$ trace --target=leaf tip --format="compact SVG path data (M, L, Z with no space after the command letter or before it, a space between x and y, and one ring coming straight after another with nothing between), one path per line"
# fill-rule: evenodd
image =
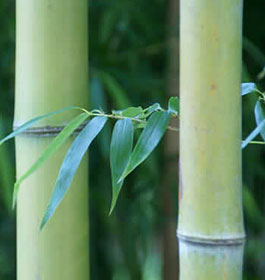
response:
M108 216L110 217L113 212L113 211L115 207L115 205L111 205L110 212L109 210Z
M12 210L14 210L16 205L17 197L17 189L19 185L16 183L15 182L14 188L12 200Z
M50 217L48 213L47 211L43 218L41 222L41 224L39 230L41 232L45 226Z

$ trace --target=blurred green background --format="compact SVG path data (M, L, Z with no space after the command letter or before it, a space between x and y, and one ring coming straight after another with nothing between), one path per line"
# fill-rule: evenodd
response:
M175 238L175 232L177 212L177 186L178 150L177 135L169 134L157 150L126 182L113 215L108 218L111 196L111 185L108 155L111 132L111 123L92 146L90 153L90 213L91 245L91 279L136 280L166 280L177 279L177 246ZM114 0L91 0L89 10L90 40L90 85L91 107L100 107L106 110L125 108L130 105L149 105L155 102L165 105L169 95L178 95L178 0ZM265 271L265 147L260 145L252 145L243 150L244 208L248 239L245 250L244 263L244 279L264 279ZM14 145L12 141L0 148L0 279L15 280L15 214L10 209L12 190L15 174ZM0 41L0 133L1 137L11 131L12 127L14 100L15 34L15 0L0 0L0 24L1 28ZM244 18L243 81L255 81L261 90L265 90L265 80L258 76L265 65L265 40L264 31L265 21L263 0L245 1ZM255 127L254 110L256 98L255 94L243 98L243 138Z

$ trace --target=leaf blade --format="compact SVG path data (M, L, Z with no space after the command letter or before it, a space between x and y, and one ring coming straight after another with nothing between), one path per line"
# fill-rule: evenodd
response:
M251 141L262 131L265 130L265 118L249 135L242 143L241 148L244 149L249 143Z
M119 180L119 181L124 180L126 176L127 176L138 166L149 156L156 147L160 141L165 132L169 122L170 118L170 113L166 111L161 111L153 113L138 140L125 170Z
M121 112L122 116L130 118L134 118L143 113L143 110L141 106L137 106L139 107L129 107Z
M76 138L67 153L61 166L57 180L53 189L52 193L46 212L44 216L41 224L40 229L42 229L51 217L63 198L69 188L74 176L81 161L86 151L91 143L103 128L107 121L107 117L95 117L89 122Z
M265 121L265 109L262 105L261 101L259 99L256 103L254 113L255 111L255 116L257 127L264 119ZM264 141L265 141L265 129L264 129L260 131L260 133Z
M48 146L37 160L33 164L16 182L14 187L13 198L13 209L14 207L16 202L18 190L19 190L19 187L23 181L27 178L35 171L47 160L56 152L59 148L72 134L88 117L87 113L82 113L66 125L62 131L58 134Z
M179 113L179 101L178 97L170 97L168 104L168 112L173 113L171 114L178 115Z
M242 97L244 95L246 95L256 90L256 86L255 83L242 83L241 86L241 93Z
M109 214L110 216L115 207L119 193L120 192L124 181L117 183L124 170L129 160L130 155L132 150L133 142L133 136L134 132L133 125L131 120L126 118L127 119L120 120L116 122L112 135L111 145L110 150L110 161L112 181L112 200Z
M54 112L51 112L47 114L37 117L34 118L28 121L19 127L14 131L8 135L0 141L0 145L1 145L8 140L20 134L25 131L36 123L41 120L57 114L70 110L77 109L82 110L82 108L74 106L69 106L64 108L63 108Z

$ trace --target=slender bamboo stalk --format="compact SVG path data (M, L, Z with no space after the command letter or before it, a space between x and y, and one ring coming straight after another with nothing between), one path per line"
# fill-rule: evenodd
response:
M19 125L35 116L50 112L71 105L87 107L88 72L87 15L87 0L81 0L17 0L17 40L16 63L16 94L14 127ZM39 170L22 184L18 195L17 216L17 280L56 280L89 279L88 252L88 227L87 158L83 161L70 190L54 215L43 231L39 233L39 227L61 164L67 149L73 140L73 136L62 149ZM22 175L40 155L43 150L52 141L53 136L44 137L41 133L37 135L23 135L16 138L16 156L17 176ZM46 119L38 124L39 131L65 125L77 112L68 112L50 119Z
M181 91L180 150L181 166L180 179L181 183L180 196L180 208L178 230L179 237L197 242L214 243L228 243L241 242L245 235L243 226L242 203L241 160L241 103L240 90L241 68L242 26L242 0L181 0L181 56L180 77Z

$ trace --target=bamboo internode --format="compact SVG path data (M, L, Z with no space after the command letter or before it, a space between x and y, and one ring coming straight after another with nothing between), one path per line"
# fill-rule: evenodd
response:
M88 77L88 37L87 0L61 0L50 1L36 0L17 0L16 61L16 94L14 127L18 126L34 117L49 113L70 105L74 106L87 107ZM61 164L67 151L73 140L73 135L64 146L36 172L22 183L18 194L17 209L17 280L57 280L61 279L68 280L78 279L83 280L89 279L88 245L88 177L87 156L83 160L70 189L65 198L50 221L40 233L40 224L44 214ZM34 163L64 125L78 113L74 109L41 121L24 135L16 137L16 155L17 177L19 177Z
M228 244L242 242L244 235L242 204L241 137L241 98L240 93L241 71L242 21L242 0L225 0L221 1L203 0L181 0L180 47L180 116L180 206L178 230L179 237L195 242L217 244Z

